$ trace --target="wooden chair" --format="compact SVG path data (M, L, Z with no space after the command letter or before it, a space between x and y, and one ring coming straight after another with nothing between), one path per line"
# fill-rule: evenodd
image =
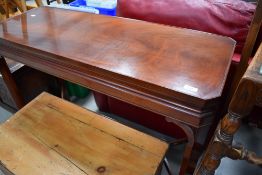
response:
M0 6L2 7L1 10L2 8L2 13L5 14L6 18L9 18L10 14L10 9L12 9L16 8L21 12L25 12L27 10L26 5L26 4L25 0L10 0L12 1L6 0L0 0Z
M262 0L257 0L257 7L251 24L250 27L242 52L239 65L238 65L236 73L234 77L230 91L228 96L227 101L225 104L225 108L227 108L229 103L230 102L237 87L239 83L241 78L245 72L248 66L250 57L251 57L258 34L261 27L262 19Z
M226 115L219 124L214 136L199 166L196 170L195 175L213 175L218 167L222 158L224 157L228 157L235 160L239 159L246 160L251 163L261 166L262 164L262 157L258 157L255 153L249 151L242 146L237 145L233 145L233 137L236 132L240 126L241 119L248 114L255 105L262 106L262 43L260 46L255 56L241 80L230 104L228 111Z
M26 1L24 0L0 0L0 10L1 14L6 16L6 18L9 18L10 14L10 9L14 9L16 8L22 13L26 11L27 11L28 7L27 8ZM35 0L37 7L42 6L43 4L42 0ZM59 0L57 1L61 2Z

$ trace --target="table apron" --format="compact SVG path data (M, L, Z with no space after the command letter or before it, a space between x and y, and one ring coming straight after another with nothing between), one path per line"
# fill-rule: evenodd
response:
M143 108L150 111L154 112L169 118L169 119L180 122L193 127L198 128L208 125L211 125L214 117L213 109L202 111L197 110L189 106L175 105L173 102L172 104L158 98L154 98L151 93L150 95L127 86L124 86L115 82L109 81L101 77L95 76L87 71L86 72L82 72L76 69L71 65L66 65L58 59L55 61L53 61L47 57L40 54L39 55L33 52L28 53L21 49L12 48L1 44L0 47L0 55L13 60L20 62L28 66L52 75L81 85L89 88L112 97Z

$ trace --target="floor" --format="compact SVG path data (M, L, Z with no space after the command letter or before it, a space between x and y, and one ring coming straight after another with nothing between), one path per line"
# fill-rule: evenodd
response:
M262 168L257 167L248 163L244 161L233 161L227 158L224 158L220 166L216 172L216 175L262 175ZM82 99L72 99L72 102L84 107L90 110L106 115L119 122L154 136L168 141L172 139L172 138L151 130L142 126L129 121L122 118L118 116L103 113L99 111L95 103L92 93L86 98ZM246 125L242 125L239 131L235 136L235 140L242 143L250 150L255 151L258 155L262 155L262 134L261 136L262 131L259 129L251 127ZM169 161L174 175L178 174L183 152L184 145L175 146L171 147L167 155L167 158ZM0 123L1 123L8 119L12 115L12 111L11 111L2 105L0 105ZM167 175L165 168L163 168L161 175ZM1 173L0 171L0 175L4 175Z

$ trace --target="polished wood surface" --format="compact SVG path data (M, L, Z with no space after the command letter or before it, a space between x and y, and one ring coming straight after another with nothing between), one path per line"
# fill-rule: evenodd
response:
M113 97L165 116L167 121L172 122L182 128L188 139L179 175L185 174L191 155L192 150L195 143L204 144L206 136L200 134L208 130L213 121L230 65L235 42L229 38L202 32L172 27L136 20L98 15L47 7L40 7L0 23L0 55L23 63L34 68L72 82L77 83Z
M40 174L57 175L65 174L70 175L84 175L88 174L93 175L97 174L118 175L152 175L156 173L169 146L164 142L111 120L46 93L43 93L31 102L0 126L0 169L7 171L15 175L36 175Z
M241 145L234 145L233 140L233 136L238 130L240 126L242 118L248 115L252 108L256 105L262 105L262 74L259 73L262 65L262 43L260 46L255 56L243 77L242 78L238 87L234 95L229 107L228 113L222 120L218 127L214 137L210 144L208 149L206 152L200 165L197 169L195 173L197 175L213 175L218 167L222 158L227 156L228 157L235 160L239 159L244 160L257 165L262 166L262 157L258 157L254 152L250 152Z
M194 126L204 125L212 120L204 116L210 113L208 109L221 94L227 74L235 42L228 38L207 33L159 25L135 20L104 16L53 8L42 7L33 10L2 23L0 27L0 54L65 79L82 84L98 91L139 106ZM28 29L21 31L22 27ZM24 22L20 23L24 18Z

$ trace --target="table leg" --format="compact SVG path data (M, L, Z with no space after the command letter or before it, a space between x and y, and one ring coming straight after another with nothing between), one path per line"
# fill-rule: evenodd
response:
M2 75L4 81L8 89L9 90L12 97L13 98L18 109L22 108L24 105L24 101L19 91L11 73L6 62L4 57L1 56L0 59L0 72Z
M183 159L181 165L179 173L179 175L185 175L187 171L191 158L192 153L195 141L195 138L193 130L190 127L179 122L173 121L172 119L166 118L167 121L175 124L181 128L185 133L187 137L187 142L185 150L183 155Z
M190 160L192 153L193 149L195 140L194 135L194 134L191 128L185 125L179 126L182 127L184 131L187 136L187 142L185 150L183 156L182 164L181 165L179 175L185 175L189 165L191 158Z

